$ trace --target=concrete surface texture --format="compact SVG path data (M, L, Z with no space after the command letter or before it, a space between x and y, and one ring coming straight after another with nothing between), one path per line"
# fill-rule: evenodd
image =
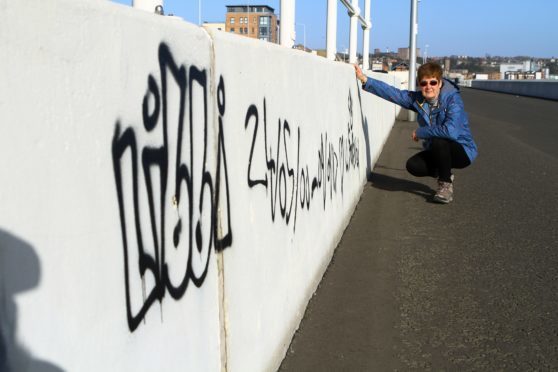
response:
M467 89L462 93L480 155L471 167L455 172L455 201L447 206L428 202L435 186L434 179L414 178L404 170L406 159L419 149L410 139L414 124L399 121L394 128L348 228L294 338L280 371L307 371L468 370L483 371L506 370L556 370L558 365L558 189L557 103L549 101Z

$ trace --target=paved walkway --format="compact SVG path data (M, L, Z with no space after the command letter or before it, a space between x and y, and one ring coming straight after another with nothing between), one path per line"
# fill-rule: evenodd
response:
M331 371L458 370L492 371L497 370L558 370L558 102L466 89L463 96L480 153L478 160L470 168L456 172L455 201L447 206L428 202L436 182L432 179L416 179L404 171L406 159L420 149L410 139L413 123L397 122L348 228L294 338L280 371Z

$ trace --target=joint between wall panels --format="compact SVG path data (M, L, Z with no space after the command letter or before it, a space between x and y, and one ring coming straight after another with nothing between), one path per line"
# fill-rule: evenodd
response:
M220 360L221 372L228 372L228 349L227 344L228 338L227 331L228 327L225 297L224 261L224 253L219 251L216 255L218 274L218 293L219 313L220 347ZM215 98L217 94L217 88L216 70L215 45L213 35L210 31L202 27L203 31L207 34L210 41L211 48L210 57L210 94ZM218 225L218 235L222 237L222 230L220 214L222 214L219 207L216 212L217 216L216 221ZM213 120L214 129L219 127L216 121L219 116L217 110L217 105L213 105L214 116L213 114L214 122ZM217 145L214 149L216 155L219 150ZM218 200L214 202L218 205Z
M224 267L224 254L225 253L221 252L216 255L217 257L218 276L219 302L219 310L220 332L220 350L221 368L221 372L227 372L228 370L227 359L228 361L227 336L227 328L228 330L226 313L225 294Z

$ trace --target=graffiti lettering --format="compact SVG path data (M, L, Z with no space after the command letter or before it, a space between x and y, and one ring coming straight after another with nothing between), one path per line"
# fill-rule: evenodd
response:
M294 213L293 229L296 230L296 216L299 208L309 210L316 191L322 189L323 207L325 211L328 197L331 201L338 190L339 177L341 185L340 192L343 193L344 174L352 169L359 169L359 142L353 131L353 103L350 93L348 100L349 120L347 124L347 137L341 135L338 140L338 151L336 151L334 143L328 140L328 133L322 133L320 139L320 145L317 151L317 168L313 177L310 173L310 166L306 164L300 165L301 127L296 128L296 138L291 135L291 127L286 119L278 119L275 149L268 144L267 101L263 98L263 119L261 123L258 107L254 104L249 106L245 118L245 130L253 128L251 145L248 159L247 176L247 183L250 188L261 187L265 189L270 201L271 219L275 221L278 204L281 217L288 226ZM258 140L262 143L261 136L263 136L263 155L255 152ZM263 166L264 172L258 174L253 167L258 163ZM296 165L291 163L296 157ZM291 153L296 148L296 154ZM263 135L261 128L263 124Z
M117 121L112 143L112 154L123 242L127 319L130 332L135 330L155 301L162 302L166 292L175 300L182 298L191 282L197 287L202 286L208 270L211 249L221 250L232 245L228 177L223 128L223 118L225 111L225 83L221 76L217 90L217 103L219 115L217 136L209 135L210 126L208 120L208 71L194 66L177 65L169 48L165 43L161 43L158 52L160 75L160 86L155 76L150 74L147 79L147 89L142 102L143 138L150 138L139 154L138 136L134 126L125 128ZM143 302L136 311L132 308L131 273L135 262L142 280ZM149 233L142 231L145 214L140 213L147 202ZM146 293L145 277L148 272L154 279L153 287ZM146 196L140 199L140 171L143 177ZM135 243L139 258L137 262L130 261L130 255ZM225 222L221 221L216 211L218 207L226 211ZM208 152L208 148L217 148L216 160ZM131 177L131 190L123 186ZM216 147L207 142L217 137ZM141 168L137 162L141 154ZM144 234L150 234L150 238L145 239ZM127 219L133 215L133 222Z
M292 136L288 122L279 120L277 128L277 140L276 153L274 158L271 146L269 149L269 155L265 150L265 167L268 172L258 178L252 174L252 163L259 125L259 117L256 105L251 105L248 109L245 121L245 129L247 129L250 123L254 118L254 129L248 167L247 178L248 186L252 188L258 185L261 185L270 190L271 211L272 219L274 222L277 208L277 202L279 201L280 212L282 217L289 223L292 213L296 187L295 182L294 169L290 166L289 161L287 145L287 137ZM264 148L267 149L267 131L266 104L264 98ZM287 176L290 181L290 193L287 189ZM283 138L283 146L281 146L281 138ZM300 137L300 130L298 134Z

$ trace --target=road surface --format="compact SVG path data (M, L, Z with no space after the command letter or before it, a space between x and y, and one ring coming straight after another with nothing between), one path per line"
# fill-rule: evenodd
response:
M430 198L436 184L434 179L415 178L404 171L406 159L420 149L410 138L415 124L404 122L396 123L343 238L291 344L280 371L326 371L461 370L489 371L500 370L558 370L558 102L468 89L462 94L470 119L472 131L479 148L479 156L471 167L456 171L454 202L448 205L430 203Z

